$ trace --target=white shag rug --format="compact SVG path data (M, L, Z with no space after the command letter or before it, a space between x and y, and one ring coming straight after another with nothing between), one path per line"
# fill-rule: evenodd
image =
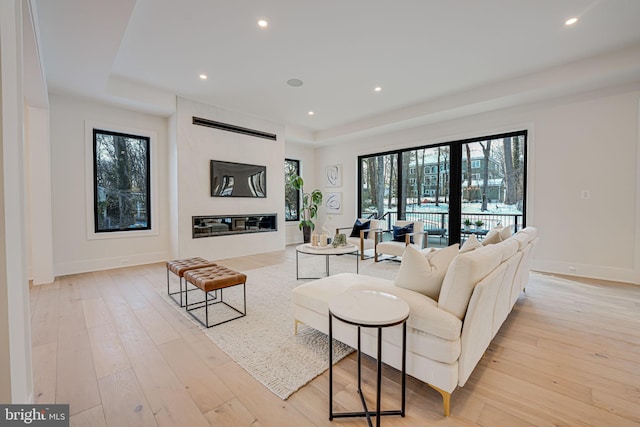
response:
M182 308L168 298L165 287L156 289L172 305L201 328L208 337L244 369L284 401L292 394L328 368L328 336L306 325L299 325L298 334L294 336L294 321L291 304L291 291L297 286L310 280L296 280L295 261L256 269L243 271L247 275L246 292L247 316L207 329L198 323ZM360 274L393 279L399 270L399 263L392 261L376 263L371 260L360 261ZM300 254L299 265L301 277L322 277L325 273L325 257ZM330 256L330 271L332 275L342 272L356 272L355 255ZM210 324L239 315L221 303L209 307ZM224 301L242 310L242 285L224 289ZM334 339L334 364L354 350ZM203 293L198 290L189 293L189 303L203 298ZM204 321L204 308L192 311ZM171 282L174 291L178 289L177 280L174 275Z

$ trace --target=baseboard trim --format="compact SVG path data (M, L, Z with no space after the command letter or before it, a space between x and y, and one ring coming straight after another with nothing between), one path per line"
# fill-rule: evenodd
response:
M57 277L71 274L75 274L133 266L149 264L159 262L163 262L169 259L169 252L166 251L152 253L129 255L124 255L117 257L103 258L87 260L82 260L64 263L60 263L54 264L54 275Z
M555 274L593 279L627 283L640 285L640 273L631 268L627 269L585 264L562 262L550 260L539 260L534 259L531 266L531 270L546 273Z

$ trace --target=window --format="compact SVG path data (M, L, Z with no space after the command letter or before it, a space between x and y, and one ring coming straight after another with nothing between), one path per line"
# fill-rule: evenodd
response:
M358 157L359 189L358 212L361 217L372 215L384 220L389 227L398 220L418 220L424 223L426 230L437 232L444 230L448 233L444 242L440 238L428 244L442 245L459 242L469 236L469 230L462 228L463 221L482 222L484 227L477 232L481 238L487 230L498 224L510 227L513 232L526 226L526 202L527 130L508 133L368 155ZM416 171L415 180L408 172ZM420 176L424 171L429 171L429 176Z
M285 167L285 221L299 221L300 191L295 189L290 185L290 181L293 176L299 175L300 171L300 162L297 160L285 159L284 169Z
M150 138L146 136L139 136L97 129L93 128L93 197L94 229L95 233L101 233L142 230L151 230L150 163Z

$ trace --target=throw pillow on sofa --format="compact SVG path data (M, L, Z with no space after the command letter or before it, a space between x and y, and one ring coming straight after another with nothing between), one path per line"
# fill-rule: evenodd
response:
M501 230L499 231L500 237L502 240L502 241L506 240L510 237L512 236L512 231L511 226L503 226Z
M465 253L483 247L482 243L479 242L475 234L471 234L464 243L460 249L459 253Z
M431 251L425 255L412 246L407 246L403 254L400 269L395 281L396 286L418 292L431 298L435 301L437 301L444 278L450 263L455 258L458 253L458 243L445 248Z
M349 237L355 237L359 238L360 236L360 231L363 230L368 230L370 229L371 221L368 221L362 222L358 219L354 224L352 231ZM364 232L364 238L368 238L368 232Z
M438 307L451 313L460 319L464 319L468 304L474 289L475 285L497 267L502 261L504 248L499 245L491 245L458 255L451 263L443 281L438 301Z
M512 234L511 227L509 227L498 225L490 230L487 234L484 240L482 241L482 245L487 246L487 245L499 243L509 238Z

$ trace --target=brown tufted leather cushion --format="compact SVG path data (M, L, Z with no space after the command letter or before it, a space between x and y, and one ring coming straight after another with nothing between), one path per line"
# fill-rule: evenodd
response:
M237 285L242 284L246 282L246 275L232 270L222 266L217 265L215 266L196 269L185 272L184 276L185 280L206 292Z
M183 277L184 273L190 270L205 267L216 266L217 264L213 262L204 259L200 257L196 257L192 258L178 260L168 261L166 264L168 269L179 277Z

